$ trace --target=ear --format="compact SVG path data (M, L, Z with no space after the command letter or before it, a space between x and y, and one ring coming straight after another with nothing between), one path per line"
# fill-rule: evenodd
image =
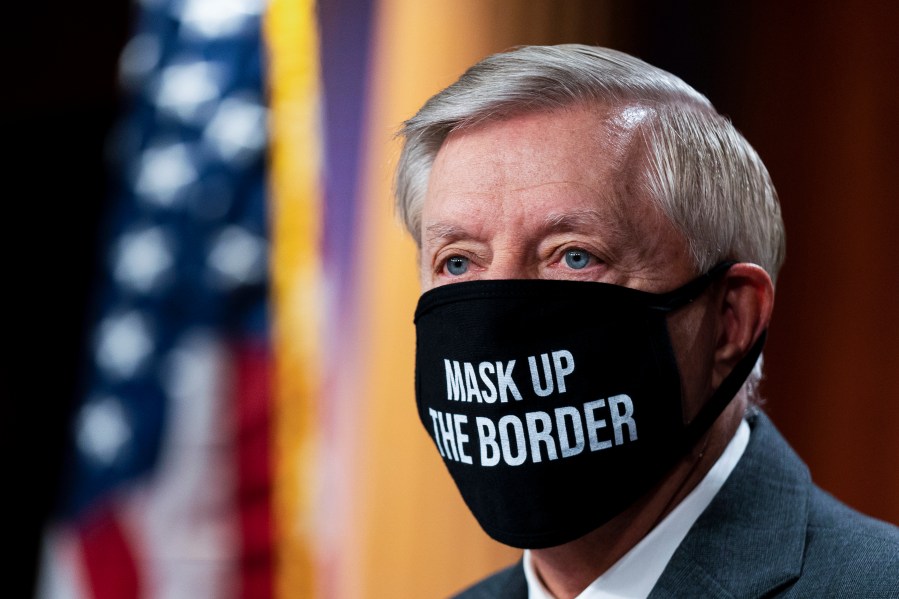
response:
M716 387L727 376L736 364L749 350L761 334L769 326L774 303L774 287L770 277L764 269L757 265L749 263L736 263L729 269L723 277L719 318L718 341L715 352L714 383Z

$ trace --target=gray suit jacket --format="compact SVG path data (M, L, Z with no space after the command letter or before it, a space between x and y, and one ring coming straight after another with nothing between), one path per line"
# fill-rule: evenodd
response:
M651 599L696 597L721 598L797 597L820 598L899 598L899 528L855 512L813 485L807 468L763 413L748 417L752 432L747 449L726 483L681 543L650 595ZM527 586L520 562L480 582L456 596L460 599L527 599Z

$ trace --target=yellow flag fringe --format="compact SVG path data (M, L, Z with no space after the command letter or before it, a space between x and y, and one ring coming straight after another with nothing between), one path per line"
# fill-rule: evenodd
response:
M312 0L270 0L265 26L268 49L268 75L270 99L270 176L274 327L275 389L273 437L275 481L273 499L275 558L274 596L278 598L311 597L315 596L314 519L315 472L317 443L317 401L320 384L319 323L322 315L320 248L322 216L319 53L315 6Z

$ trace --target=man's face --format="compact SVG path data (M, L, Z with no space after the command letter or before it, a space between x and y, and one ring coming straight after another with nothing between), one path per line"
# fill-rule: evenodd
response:
M641 146L637 129L642 119L650 117L649 109L637 106L606 108L593 106L521 115L450 134L439 151L432 170L422 212L420 275L423 290L450 283L481 279L568 279L606 282L652 292L670 291L696 276L685 239L635 183L635 167ZM713 316L705 307L694 305L675 314L668 322L685 386L688 416L709 392L710 379L708 352L715 334Z

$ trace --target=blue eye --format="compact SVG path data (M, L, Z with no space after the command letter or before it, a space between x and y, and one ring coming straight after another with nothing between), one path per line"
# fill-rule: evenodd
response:
M578 249L570 249L565 252L564 258L567 265L569 267L577 270L582 269L588 266L591 260L591 256L588 252Z
M451 256L446 263L446 269L449 274L456 276L464 274L468 271L469 265L469 259L462 256Z

